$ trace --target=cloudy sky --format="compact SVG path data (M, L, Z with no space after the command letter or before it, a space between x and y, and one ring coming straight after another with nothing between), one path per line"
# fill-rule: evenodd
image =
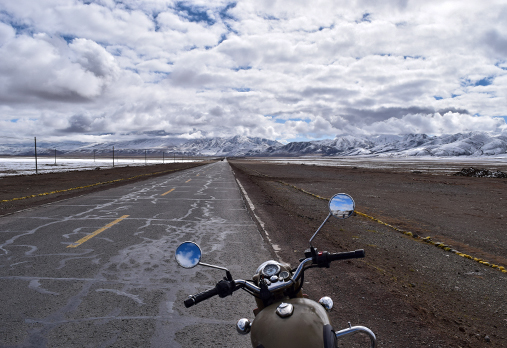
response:
M259 0L234 2L217 0L183 1L157 0L6 0L0 2L0 137L3 143L34 137L47 140L66 139L89 141L111 140L153 134L179 134L187 138L241 135L263 137L282 141L330 138L340 134L398 134L415 133L440 134L479 130L507 133L507 2L491 0L444 1L440 0L359 0L293 1Z

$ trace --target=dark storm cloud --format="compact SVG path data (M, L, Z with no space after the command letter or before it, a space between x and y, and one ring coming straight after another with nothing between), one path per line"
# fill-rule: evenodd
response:
M376 122L383 121L392 118L401 118L406 115L411 114L432 114L436 111L432 108L427 108L414 106L414 107L403 108L399 107L383 107L375 109L360 109L348 108L343 115L339 115L355 125L368 124Z
M450 107L451 108L446 108L437 110L438 113L443 115L449 112L453 113L466 115L470 115L470 112L468 111L469 110Z
M483 41L491 51L495 53L500 57L504 59L507 57L507 36L505 33L501 33L496 30L491 30L484 34Z
M67 128L59 130L60 132L65 133L83 133L88 132L92 130L92 127L93 119L87 116L83 115L72 115L68 120L69 125Z

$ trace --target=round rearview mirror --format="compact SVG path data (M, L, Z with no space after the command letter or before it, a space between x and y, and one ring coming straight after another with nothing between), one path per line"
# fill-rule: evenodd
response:
M192 268L199 264L201 257L202 253L200 247L196 243L192 242L185 242L180 244L176 250L176 254L175 256L177 261L179 265L185 268Z
M342 219L348 218L353 214L355 207L354 201L350 195L344 193L340 193L333 196L329 202L329 209L331 214L337 218Z

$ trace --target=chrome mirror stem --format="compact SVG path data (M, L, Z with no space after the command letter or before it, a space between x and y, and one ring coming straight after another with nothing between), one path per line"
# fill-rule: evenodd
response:
M226 268L218 266L207 264L200 262L197 264L205 266L212 268L218 269L226 271L226 274L227 280L232 281L233 279L231 274L229 270Z
M312 241L318 233L322 228L324 225L332 215L330 212L324 221L313 235L310 239L309 242L310 243L310 247L312 247Z
M218 266L208 264L200 262L198 264L200 265L209 267L217 269L223 270L227 272L228 272L230 271L226 268Z

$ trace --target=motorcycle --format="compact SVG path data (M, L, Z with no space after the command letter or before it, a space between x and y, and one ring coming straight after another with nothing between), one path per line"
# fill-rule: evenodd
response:
M310 247L305 252L305 257L299 260L299 265L291 270L289 265L272 260L266 261L258 267L251 281L234 279L227 268L201 263L202 250L195 242L183 242L176 250L176 260L181 267L190 268L200 265L224 270L226 275L214 288L189 297L184 302L185 307L190 307L217 295L222 298L231 295L240 288L255 297L257 307L254 311L254 321L244 318L237 320L236 329L241 334L251 334L251 342L253 348L310 347L336 348L340 338L358 332L366 334L370 339L370 347L376 348L376 335L365 326L352 326L335 332L330 323L328 313L333 307L332 299L326 296L315 302L302 293L305 271L311 268L329 268L332 261L362 258L366 255L363 249L348 252L330 253L326 251L318 251L312 244L313 240L331 216L344 220L354 214L355 202L348 194L341 193L333 196L329 202L329 214L317 230L309 240Z

